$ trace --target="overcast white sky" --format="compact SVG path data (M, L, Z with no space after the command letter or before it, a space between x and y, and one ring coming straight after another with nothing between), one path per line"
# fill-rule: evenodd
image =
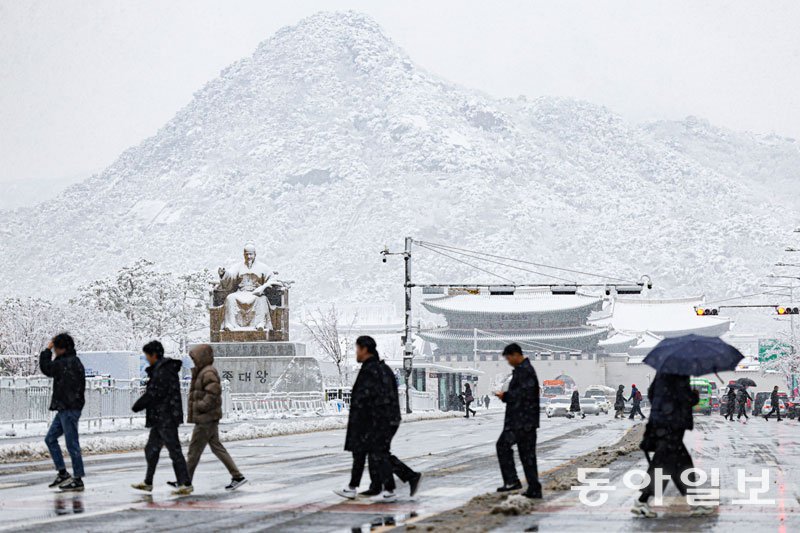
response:
M228 1L0 0L0 183L43 181L63 183L79 180L111 163L121 151L151 135L191 98L191 94L230 63L246 55L278 29L320 10L353 9L371 14L419 65L448 79L499 96L567 95L605 105L632 120L679 119L694 113L722 126L800 137L800 2L655 2L555 1L551 2L357 1Z

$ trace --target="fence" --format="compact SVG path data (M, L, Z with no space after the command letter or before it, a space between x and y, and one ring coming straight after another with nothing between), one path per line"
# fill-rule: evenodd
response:
M30 377L0 377L0 424L21 425L26 426L31 423L48 422L52 419L52 413L49 409L52 392L52 380L42 376ZM103 421L130 420L144 416L144 413L132 413L131 407L144 391L144 381L139 379L129 380L121 380L99 377L86 378L85 403L81 418L88 425L102 425ZM186 413L189 384L188 380L183 380L181 384L184 413ZM223 414L230 403L228 389L223 390Z
M293 393L238 393L230 395L231 409L231 414L252 415L256 416L279 413L295 413L320 411L326 408L323 392L295 392Z
M431 392L422 392L412 389L410 390L411 408L412 411L433 411L439 409L438 398ZM405 391L402 387L399 391L399 399L401 407L405 407Z

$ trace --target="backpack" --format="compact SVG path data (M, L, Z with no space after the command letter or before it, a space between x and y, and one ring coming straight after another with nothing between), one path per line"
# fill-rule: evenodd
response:
M638 388L635 394L634 399L638 402L642 401L642 395Z

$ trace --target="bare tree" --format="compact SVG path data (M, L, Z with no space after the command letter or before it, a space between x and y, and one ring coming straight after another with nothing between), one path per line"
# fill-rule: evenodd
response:
M303 325L322 352L325 359L336 365L340 386L344 386L346 381L347 355L352 342L350 336L355 319L354 315L349 328L342 331L339 325L339 315L334 305L331 305L325 312L319 308L314 312L310 313L304 321Z

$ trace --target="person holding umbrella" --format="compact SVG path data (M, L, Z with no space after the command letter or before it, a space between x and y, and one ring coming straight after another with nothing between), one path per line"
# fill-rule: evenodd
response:
M649 499L656 494L655 475L657 469L670 476L680 493L686 496L688 488L681 478L682 473L694 467L691 457L683 442L685 431L693 429L692 407L698 403L700 397L690 386L689 375L697 376L727 370L733 370L743 357L739 351L717 338L691 335L680 337L664 339L645 357L644 362L656 370L656 375L648 390L648 397L651 403L651 412L640 447L644 451L649 464L648 473L650 477L650 484L644 488L631 510L637 517L652 518L658 516L649 506ZM694 505L690 503L692 515L704 515L713 513L713 507ZM694 481L693 475L689 474L689 481ZM654 453L651 460L649 452Z
M747 401L749 400L753 401L753 397L748 393L746 388L744 387L738 391L737 396L737 422L742 416L746 417L744 423L746 424L749 419L747 412Z
M733 421L733 417L735 413L736 407L736 390L742 387L735 384L730 384L728 389L727 396L727 411L725 417L728 420Z

